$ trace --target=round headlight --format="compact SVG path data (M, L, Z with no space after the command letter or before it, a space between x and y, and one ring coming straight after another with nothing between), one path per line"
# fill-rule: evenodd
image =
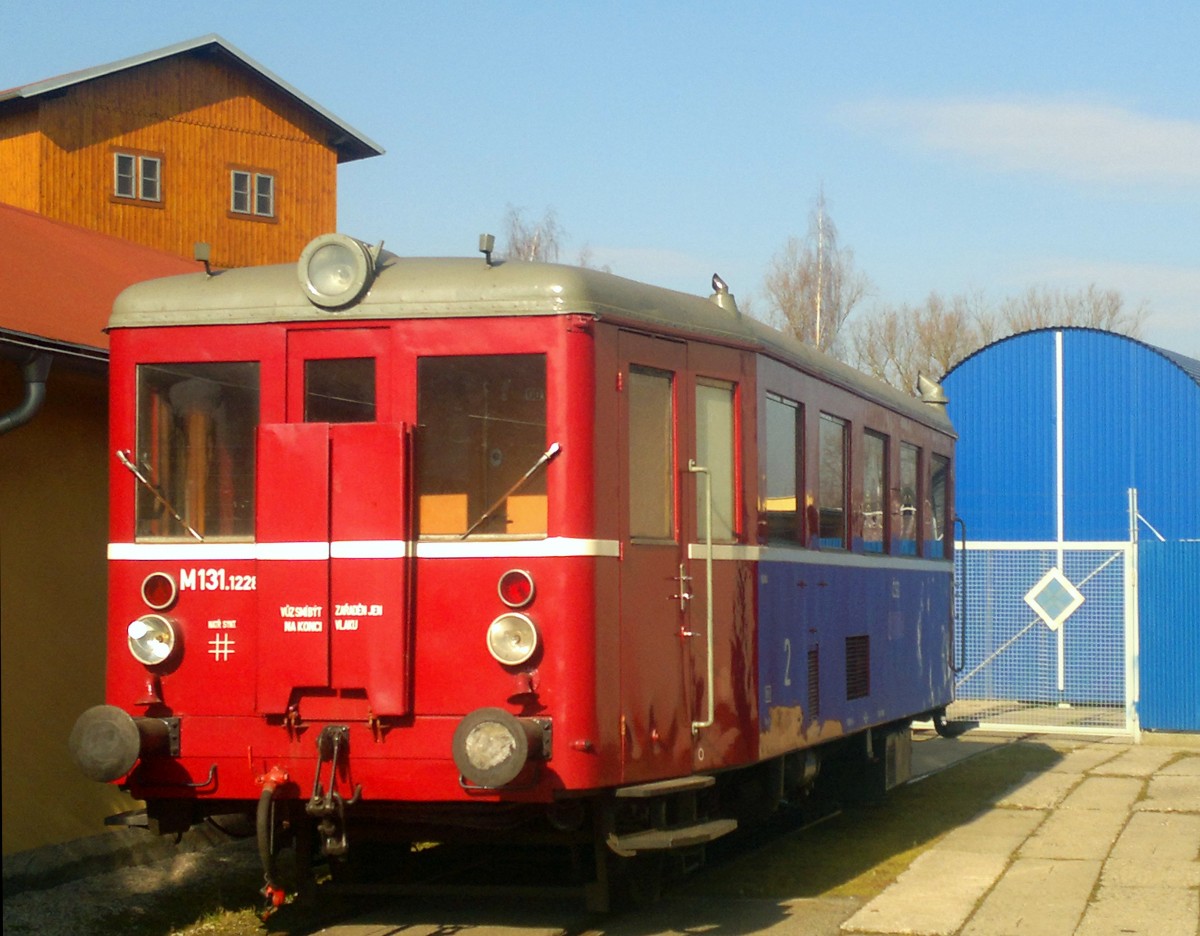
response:
M496 618L489 627L487 633L487 644L489 652L498 662L507 665L519 665L528 661L536 651L538 644L538 632L532 621L528 616L518 613L508 613Z
M146 665L162 664L171 655L176 643L176 634L170 621L162 615L148 614L134 620L128 626L128 643L131 654L140 662Z
M364 293L371 282L374 265L369 249L359 241L341 234L327 234L315 239L307 245L301 255L298 268L299 279L309 299L324 308L335 308L351 304Z

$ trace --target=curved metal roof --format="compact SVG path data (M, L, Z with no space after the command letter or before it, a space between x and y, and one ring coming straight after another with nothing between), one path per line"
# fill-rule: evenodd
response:
M1182 370L1195 382L1200 386L1200 361L1175 352L1152 345L1127 335L1096 328L1064 325L1065 326L1049 326L1008 335L978 349L957 363L942 377L943 381L969 361L996 346L1027 335L1045 332L1088 332L1120 339L1145 348L1165 358Z

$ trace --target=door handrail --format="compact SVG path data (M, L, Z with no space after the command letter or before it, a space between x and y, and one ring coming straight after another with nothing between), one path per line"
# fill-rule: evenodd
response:
M694 474L703 474L705 482L705 520L706 634L707 678L705 689L707 700L707 719L703 721L692 721L692 735L696 734L702 729L710 726L715 722L713 645L714 639L713 601L712 599L713 583L712 503L712 488L710 469L698 465L694 459L689 459L688 471Z

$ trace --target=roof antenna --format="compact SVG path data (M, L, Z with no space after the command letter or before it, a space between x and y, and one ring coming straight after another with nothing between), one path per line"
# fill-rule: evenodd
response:
M494 235L490 234L481 234L479 238L479 251L484 254L486 263L490 268L492 265L492 260L491 256L494 249L495 239Z
M210 264L210 259L211 251L209 243L205 242L196 242L194 245L194 259L204 264L206 275L211 278L213 274Z

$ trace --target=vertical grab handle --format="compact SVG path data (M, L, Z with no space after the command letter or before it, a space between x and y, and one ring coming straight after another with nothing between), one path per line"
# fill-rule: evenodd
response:
M694 474L702 474L705 481L705 557L706 599L705 603L706 629L707 679L705 690L707 701L706 721L692 721L692 731L695 735L702 729L711 726L715 720L713 643L714 639L713 604L712 598L713 588L712 510L712 493L711 476L708 468L697 465L694 459L689 459L688 471Z
M958 645L958 652L955 657L953 670L956 674L962 672L965 667L965 636L968 604L967 599L968 567L967 533L965 523L961 517L955 515L954 524L961 529L962 556L961 569L961 584L958 590L959 608Z

